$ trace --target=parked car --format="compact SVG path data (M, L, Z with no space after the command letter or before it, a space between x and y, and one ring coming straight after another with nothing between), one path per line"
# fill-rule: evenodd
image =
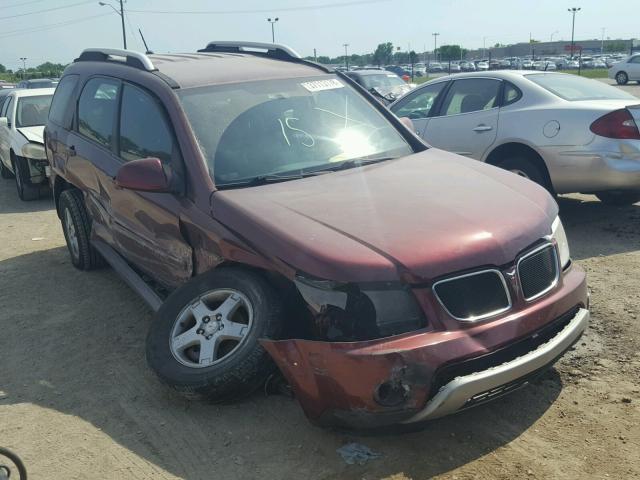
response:
M544 71L553 71L557 70L557 66L556 66L555 62L548 60L542 60L544 61L540 61L534 62L534 68L535 70Z
M463 62L461 62L461 69L466 72L469 71L475 71L476 69L475 65L473 62L465 61Z
M601 82L569 74L504 71L482 74L460 74L426 83L389 106L396 115L413 119L418 134L433 146L502 167L536 182L555 193L583 192L596 194L604 203L631 204L640 200L640 163L637 159L640 151L640 133L636 125L640 118L640 109L637 98Z
M485 71L489 70L489 63L487 62L481 61L476 64L476 70L479 71Z
M418 422L474 406L524 385L569 349L585 330L589 316L585 273L571 260L557 205L543 188L508 172L428 147L397 118L347 76L306 61L287 47L271 44L212 42L198 53L150 55L118 50L87 49L66 70L56 92L45 134L55 202L73 265L84 271L96 267L105 258L156 311L147 339L147 361L162 380L179 391L227 402L258 389L275 368L271 357L290 383L306 414L319 424L363 427ZM164 301L157 292L170 292Z
M51 79L31 79L29 80L23 80L18 83L15 88L20 89L33 89L52 88L58 85Z
M439 62L430 62L428 66L428 71L432 73L436 73L444 71L443 65Z
M399 66L395 65L385 66L385 70L395 73L397 76L402 77L407 76L411 77L411 72Z
M351 78L357 83L371 93L384 104L387 105L414 88L394 73L375 70L363 70L354 72L346 72L346 75Z
M534 67L534 63L532 60L528 59L524 59L521 64L522 65L522 69L529 70L533 69Z
M640 54L636 54L628 57L620 62L614 64L608 71L608 77L616 80L617 84L621 85L625 85L630 81L638 81L640 84Z
M42 89L10 90L3 102L0 112L0 176L5 179L14 178L19 198L24 201L37 199L47 186L47 170L48 164L43 143L43 131L47 118L54 90L50 88Z

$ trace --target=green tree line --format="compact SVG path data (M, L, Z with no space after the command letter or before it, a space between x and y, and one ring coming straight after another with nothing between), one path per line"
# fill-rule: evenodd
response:
M49 78L56 78L61 76L66 66L66 65L50 62L46 62L35 67L30 67L25 70L21 68L15 71L6 68L4 65L0 64L0 79L11 82L16 82L24 78L26 79Z

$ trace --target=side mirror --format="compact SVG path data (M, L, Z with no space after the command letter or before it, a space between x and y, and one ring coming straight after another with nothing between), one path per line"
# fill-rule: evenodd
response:
M416 129L412 120L408 117L400 117L399 119L401 123L405 125L411 132L416 133Z
M115 178L115 183L118 187L131 190L160 193L170 191L169 182L163 169L161 161L157 158L150 157L131 161L124 164L119 168Z
M0 117L0 127L9 127L8 117Z

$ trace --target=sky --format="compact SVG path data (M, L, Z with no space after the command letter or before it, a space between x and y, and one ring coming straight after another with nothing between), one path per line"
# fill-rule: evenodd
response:
M638 19L638 2L626 0L580 0L572 3L556 0L269 0L239 0L234 2L207 0L125 0L127 35L130 49L144 51L137 28L142 29L150 48L156 52L187 52L202 48L211 40L242 40L271 42L271 28L266 18L280 18L275 25L276 43L287 44L303 55L313 55L314 47L319 55L338 56L344 53L343 44L348 43L349 53L373 52L377 44L388 41L404 49L433 50L433 32L439 33L438 44L459 44L466 48L479 48L497 43L507 44L528 41L530 35L536 40L569 40L571 36L571 15L566 8L582 7L576 18L576 40L600 38L604 27L606 38L640 38L640 23ZM26 57L27 68L44 62L69 63L86 47L123 48L120 18L109 6L100 6L97 0L0 0L0 63L14 70L21 66L20 57ZM120 0L109 0L116 7ZM163 11L172 13L153 13L149 11Z

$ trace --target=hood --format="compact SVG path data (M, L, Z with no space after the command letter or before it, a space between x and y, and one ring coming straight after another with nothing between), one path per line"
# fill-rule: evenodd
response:
M503 265L513 261L519 252L551 232L551 224L557 214L557 206L552 198L542 187L506 171L433 148L410 156L364 167L258 187L218 191L212 197L212 211L215 218L248 242L253 248L275 261L282 261L296 269L319 278L341 281L392 281L400 279L409 283L427 281L449 273L486 265Z
M16 129L30 142L33 142L43 144L43 138L44 126L33 126L29 127L21 127Z

